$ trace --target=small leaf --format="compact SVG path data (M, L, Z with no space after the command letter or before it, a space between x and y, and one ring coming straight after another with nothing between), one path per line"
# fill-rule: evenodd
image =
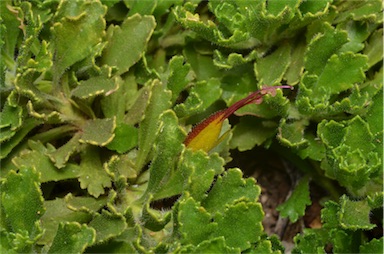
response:
M362 82L365 77L364 72L366 68L367 57L363 55L357 54L347 53L343 53L338 56L334 55L329 59L323 71L319 76L319 80L313 90L314 94L321 92L320 87L324 89L329 94L337 94L348 89L352 88L354 82L355 83Z
M184 26L194 31L207 40L219 45L227 47L241 47L239 48L245 47L240 43L244 42L248 46L246 42L250 37L248 33L244 32L239 29L234 31L231 35L227 36L221 31L218 28L215 23L210 20L207 22L201 22L199 14L194 14L186 10L180 6L176 6L174 10L175 16L178 21Z
M144 205L142 213L141 220L142 221L143 221L145 227L151 230L156 232L161 230L170 222L172 214L170 211L165 212L163 211L158 211L153 209L149 207L150 202L148 202Z
M128 73L124 80L119 77L115 77L114 81L117 87L118 86L117 90L112 90L112 93L102 97L101 100L101 108L106 119L116 117L117 124L124 122L124 118L126 115L126 111L130 109L136 100L138 100L139 93L135 77L135 76ZM135 113L140 114L141 111L136 109ZM141 109L143 112L145 108L144 105ZM148 88L146 87L141 89L144 90ZM132 125L137 123L135 121Z
M299 217L302 217L305 213L306 206L310 205L311 203L309 192L309 185L308 178L302 178L297 185L289 198L284 203L280 205L276 208L280 213L283 218L289 217L290 221L293 223L297 221Z
M95 230L85 225L81 225L76 222L67 222L65 223L60 223L55 237L49 249L48 253L81 253L85 250L87 246L89 246L95 242L96 234Z
M66 69L75 63L85 58L92 53L94 47L100 42L104 34L105 24L103 17L106 11L106 7L99 2L63 2L58 8L56 16L56 23L54 23L52 28L54 60L53 71L57 79L63 74Z
M168 73L169 71L168 77L167 88L172 91L172 102L175 103L175 102L178 97L180 93L180 92L184 90L191 80L192 78L190 74L191 72L191 66L183 61L185 61L185 60L183 56L174 56L169 62Z
M30 151L25 151L21 154L12 160L13 164L20 169L24 167L35 167L40 174L40 182L44 183L51 181L57 181L76 178L80 176L81 169L78 165L74 164L68 163L62 168L60 170L55 167L52 162L45 153L35 150Z
M188 191L191 197L192 197L197 201L201 201L205 197L207 192L211 186L215 176L223 172L224 161L216 154L212 154L208 156L204 152L200 151L194 152L190 150L186 150L182 156L180 164L178 170L182 175L184 182L184 190Z
M133 15L137 13L143 15L151 15L157 6L157 1L149 2L145 2L138 0L133 0L135 1L126 2L127 7L131 10L129 10L129 16Z
M136 14L125 20L121 26L117 26L111 25L108 29L108 44L104 50L102 57L102 63L111 66L116 66L118 69L117 74L121 74L127 72L131 66L135 64L142 56L149 40L154 30L156 23L153 16L143 16Z
M324 247L325 244L321 241L321 239L318 234L317 234L313 232L306 232L306 234L297 234L294 238L295 247L292 251L292 253L323 253L325 252Z
M118 153L122 154L130 150L136 146L137 146L138 142L138 129L130 125L129 125L122 123L123 124L118 124L114 131L114 137L112 141L106 146L108 149L117 151Z
M273 122L269 121L263 121L253 116L243 116L233 130L233 136L230 142L232 148L236 148L240 151L244 151L251 150L253 147L262 145L265 141L275 136L277 131L277 124Z
M59 148L54 150L47 153L48 156L55 165L59 169L64 167L67 162L69 158L79 147L80 134L76 133L69 141Z
M368 230L377 226L370 223L370 214L371 210L366 200L358 201L351 201L345 195L340 198L340 209L338 215L340 224L343 228L352 230L363 229Z
M215 49L214 54L214 64L220 68L231 69L235 67L243 65L247 63L252 62L256 59L258 55L256 50L254 50L250 53L248 55L244 56L242 54L236 53L230 53L229 55L225 55L220 51Z
M241 249L237 248L232 248L226 245L226 243L225 238L221 236L221 237L214 238L210 238L202 242L198 245L196 247L194 250L194 253L223 253L221 254L229 253L227 254L234 253L239 253Z
M128 112L124 117L124 121L125 123L130 125L134 125L140 122L144 119L145 115L145 111L149 103L149 100L152 93L151 92L152 87L150 86L146 86L139 90L138 93L137 97L135 100L133 104L130 108ZM111 112L111 115L114 115L114 112Z
M145 116L144 120L140 124L138 141L139 147L139 152L137 157L136 166L140 170L144 165L146 163L147 157L152 148L154 142L156 138L156 134L158 130L159 125L158 124L159 118L161 113L170 107L171 94L168 90L164 90L163 86L158 80L154 80L151 85L151 93L149 98L150 102L145 111Z
M368 66L371 67L382 60L383 58L383 46L382 48L383 40L383 29L378 29L380 30L375 30L371 35L365 47L363 52L368 58Z
M179 224L179 230L181 234L181 240L183 244L190 244L197 245L203 241L207 239L211 238L212 233L217 229L217 223L211 221L211 216L204 208L200 207L198 203L192 198L188 198L179 202L179 209L178 216L177 220Z
M38 221L44 213L45 209L43 205L43 197L40 189L39 176L37 172L32 168L26 168L22 167L17 174L13 169L8 173L1 187L2 192L1 195L1 204L5 214L7 222L11 228L13 233L17 233L27 231L30 239L36 237L40 230L37 226Z
M12 133L12 138L9 140L1 144L0 156L0 160L8 156L16 146L20 144L21 140L22 142L26 135L27 136L30 131L40 124L41 123L37 120L33 118L29 118L24 121L22 127L13 135Z
M134 158L136 157L136 151L132 151L132 153L128 153L123 155L117 156L112 156L108 163L104 165L108 173L112 175L116 178L120 176L123 176L128 179L132 179L137 177L137 174L134 162Z
M79 141L82 142L94 145L100 146L104 146L111 142L112 141L114 137L114 133L113 133L116 127L115 118L111 119L110 118L106 118L104 119L91 119L86 121L82 127L82 135Z
M222 91L220 87L220 80L211 78L207 82L203 81L198 83L191 89L187 98L184 103L175 106L175 111L179 117L185 117L186 115L190 115L203 112L207 108L220 98Z
M189 149L184 149L181 153L177 169L172 172L166 185L162 190L156 193L156 196L170 196L180 194L183 190L189 192L189 195L197 201L202 200L211 186L214 179L215 175L222 173L224 169L223 167L224 161L217 153L213 153L208 156L207 154L201 151L197 151L195 152Z
M105 192L104 187L111 187L111 179L103 168L100 158L99 148L92 146L87 146L83 151L81 157L82 159L80 164L81 170L81 174L79 178L80 185L82 189L87 189L88 193L93 196L97 198L98 197Z
M289 147L299 147L307 143L307 141L304 137L304 133L308 123L306 120L295 121L293 122L288 122L284 119L283 118L278 129L278 133L279 132L277 136L280 141L285 145Z
M262 204L251 201L253 202L242 202L235 204L231 205L224 210L222 214L218 214L214 217L218 227L213 236L223 236L226 240L226 245L235 248L239 248L243 251L249 248L251 242L256 242L259 240L263 230L263 227L261 222L263 218L263 213L261 205ZM236 229L236 233L234 233L234 229Z
M242 172L238 169L230 169L221 176L220 175L206 198L202 202L202 206L209 212L218 212L223 213L227 206L233 204L240 201L255 202L260 194L260 188L255 184L255 180L252 178L242 179Z
M383 237L382 237L378 239L374 238L370 241L362 245L360 245L360 253L381 253L383 249Z
M105 210L102 210L101 214L96 214L92 221L87 225L91 227L96 230L96 243L104 242L108 240L109 239L121 234L125 229L127 226L127 222L126 224L125 219L122 215L114 214L113 214Z
M322 33L316 34L311 40L306 53L305 64L305 69L311 74L320 75L327 63L329 58L334 54L335 54L340 47L347 42L347 33L333 28L329 23L323 23L322 29Z
M86 99L92 97L102 94L106 95L111 93L117 90L118 88L118 83L114 80L110 78L96 76L89 79L85 81L81 81L79 85L74 89L71 92L71 96L74 96L82 99Z
M291 52L290 54L291 49L290 44L283 44L271 54L263 58L259 59L255 62L255 74L259 82L266 85L271 86L280 83L282 79L284 74L291 62Z
M23 109L19 106L15 106L15 107L10 105L6 102L2 108L2 110L0 113L0 128L2 129L6 127L9 127L11 131L15 131L16 130L21 126L22 122L22 117ZM5 138L1 137L0 141L3 141L4 139Z
M159 194L167 195L164 197L169 197L169 193L162 193L163 188L167 185L170 177L175 168L178 158L179 153L183 150L182 141L185 135L181 128L178 125L177 117L173 111L167 109L160 117L160 122L157 123L159 128L157 136L158 136L155 146L156 155L151 164L149 169L150 173L147 190L145 195L152 194L155 200L161 198L165 198Z
M85 196L74 196L70 193L64 197L65 204L66 203L67 204L67 208L68 208L73 211L77 211L81 212L88 211L92 213L99 211L102 207L106 205L108 201L107 197L100 197L96 199L96 198Z
M61 199L57 198L53 200L48 200L44 201L44 205L46 208L46 212L41 218L42 224L44 228L44 233L42 237L38 241L39 244L51 244L57 232L60 223L64 223L70 221L82 223L88 223L92 218L89 209L85 209L80 211L72 208L77 208L71 202L71 198L67 197ZM94 206L94 210L99 210L106 202L102 202L95 207ZM66 204L68 200L69 204Z

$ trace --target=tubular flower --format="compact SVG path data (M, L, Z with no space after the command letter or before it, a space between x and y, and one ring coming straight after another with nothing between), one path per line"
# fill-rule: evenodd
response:
M264 95L270 93L273 97L276 93L276 89L281 88L291 88L291 86L274 86L272 87L264 87L260 90L256 91L252 93L248 96L238 101L226 109L218 111L214 113L204 120L198 124L194 126L187 136L184 142L187 148L189 148L195 151L202 150L208 152L220 143L224 139L226 134L219 137L223 123L223 121L239 109L249 104L253 103L260 104Z

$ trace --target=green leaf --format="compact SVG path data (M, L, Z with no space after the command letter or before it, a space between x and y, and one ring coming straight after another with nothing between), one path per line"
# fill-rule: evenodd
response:
M156 193L156 196L168 196L180 194L183 190L188 191L189 195L197 201L202 200L206 195L206 191L208 191L212 184L215 175L222 173L224 169L223 166L224 160L215 153L208 155L204 152L200 151L194 152L190 149L186 149L181 152L179 161L176 170L171 172L167 183L162 190Z
M375 238L368 242L360 246L360 253L381 253L383 249L383 237L382 237L378 239Z
M14 60L15 47L19 37L22 32L19 28L20 24L19 15L24 15L21 9L17 7L11 5L5 1L0 1L0 7L2 11L2 24L4 25L4 29L1 34L1 39L4 43L1 47L1 55L4 62L5 62L9 70L11 70L16 66L12 66L15 64L13 58ZM5 86L3 82L1 82L1 86ZM5 59L10 59L6 61L4 61Z
M348 41L346 32L335 29L328 23L323 23L320 32L313 37L308 45L308 49L306 53L305 62L305 68L310 74L314 74L319 76L323 71L328 61L331 56L336 53L339 48ZM315 28L309 30L314 32L318 29Z
M77 133L69 140L69 141L59 148L54 150L47 153L48 156L58 169L65 167L65 165L69 159L69 158L79 147L79 142L81 134Z
M227 246L225 240L225 238L221 236L221 237L214 238L212 239L208 239L202 242L198 245L196 247L194 250L194 253L236 253L240 251L239 248L232 248Z
M96 243L104 242L108 240L109 239L121 234L125 229L127 226L127 222L126 224L125 219L122 215L114 214L113 214L105 210L102 210L101 214L96 214L92 221L87 225L95 229L96 235Z
M382 60L383 58L383 47L381 47L383 43L383 29L378 29L380 30L375 30L371 35L365 47L363 52L368 58L368 67L371 67Z
M133 104L130 108L128 112L124 117L124 122L127 124L134 125L140 122L144 119L144 114L148 104L149 104L149 99L152 93L151 92L152 86L145 86L139 91L135 100ZM115 115L113 114L111 113L111 115Z
M316 161L320 161L324 159L326 155L326 150L324 144L317 137L311 134L308 134L304 137L307 142L307 146L304 148L298 151L298 154L302 159L309 158Z
M106 205L108 200L107 197L100 197L96 199L96 198L84 196L74 196L71 194L67 194L64 199L67 205L67 208L71 209L73 211L77 211L82 212L86 211L92 213L96 212Z
M2 193L1 194L1 201L2 209L4 209L5 216L7 223L11 229L11 232L17 233L26 232L29 239L33 240L37 235L41 233L41 229L39 227L39 220L45 211L43 204L44 200L40 188L38 172L32 168L23 168L20 169L18 173L12 170L8 173L4 181L1 186Z
M275 84L279 84L281 81L285 72L290 64L291 60L291 46L287 43L281 45L271 54L263 58L259 59L255 62L255 74L259 82L265 85L271 86Z
M20 106L16 105L17 106L11 106L7 101L2 108L2 110L0 113L0 128L2 129L6 127L9 127L11 131L15 131L16 130L21 126L22 122L22 116L23 110ZM0 141L4 141L4 140L3 136Z
M242 172L238 169L234 169L230 169L221 176L218 177L208 196L202 201L202 205L207 211L212 213L217 212L223 213L228 205L231 205L241 201L252 202L256 202L260 193L260 188L255 184L255 180L252 178L242 179Z
M328 61L323 71L320 75L315 87L312 89L315 94L325 90L329 94L337 94L348 89L352 88L353 83L361 82L365 79L364 71L366 68L366 64L367 60L366 56L358 54L347 53L343 53L339 55L333 55Z
M287 84L292 86L297 84L300 80L304 70L304 55L306 50L306 46L304 40L301 40L300 42L292 46L291 54L290 59L291 57L291 61L286 71L284 77L287 81Z
M158 211L154 209L150 208L149 204L151 203L147 202L144 206L143 208L141 220L144 222L144 227L156 232L162 230L169 223L171 219L172 213L168 211L166 212L162 211Z
M252 248L250 252L246 252L249 253L272 253L277 254L284 253L284 247L276 235L269 236L269 237L263 235L262 234L261 239L257 244L256 242L256 246Z
M240 30L234 30L232 34L228 35L219 30L215 23L210 20L203 22L200 18L199 14L194 14L183 8L177 5L174 10L175 16L177 20L184 26L196 32L205 39L214 43L218 45L227 47L242 48L244 47L243 42L246 46L250 45L246 43L249 38L249 34Z
M40 175L40 182L44 183L51 181L57 181L76 178L80 176L81 169L77 164L68 163L62 168L60 170L55 167L52 162L46 154L48 150L40 143L36 145L42 148L44 150L27 150L12 160L13 164L20 169L24 167L32 167L36 168ZM34 141L30 141L30 143L35 143Z
M331 148L337 147L341 142L343 139L345 135L346 130L344 129L344 125L333 120L329 121L323 120L318 126L318 136L323 140L324 144Z
M227 208L226 208L222 214L216 214L215 219L218 227L214 234L216 236L222 236L226 239L226 243L229 247L238 248L242 250L249 248L251 242L255 242L259 240L262 233L263 228L261 222L263 218L263 213L262 209L261 204L253 202L243 202L231 205ZM234 233L234 229L236 229L236 233Z
M130 150L136 146L137 146L138 142L138 129L130 125L129 125L122 123L123 124L118 124L114 131L114 137L112 141L106 146L108 149L117 151L118 153L122 154Z
M156 200L157 199L171 196L177 193L162 193L162 191L168 183L170 176L175 169L179 153L183 150L182 141L185 137L184 133L178 125L178 121L174 112L170 110L166 110L160 117L158 124L158 132L155 147L156 155L151 164L149 169L150 173L147 190L145 195L152 194Z
M324 168L327 176L337 179L341 185L345 186L350 191L356 195L364 195L367 190L362 187L369 182L371 176L375 176L379 169L381 164L378 153L374 151L375 147L373 143L373 137L368 125L359 115L352 119L341 123L323 121L319 126L318 132L320 137L326 145L327 151L327 156L322 162L322 168Z
M284 119L283 118L278 129L278 133L277 138L285 145L289 147L299 147L307 143L307 141L304 137L304 132L308 124L309 123L305 120L296 121L292 122L288 122Z
M44 206L46 207L46 213L41 217L42 224L44 228L44 233L43 237L39 239L38 244L51 244L57 232L60 223L73 222L84 223L88 223L92 218L91 213L98 211L102 207L106 205L106 199L102 198L96 199L88 197L74 197L69 193L65 198L50 200L44 202Z
M172 102L175 103L175 102L179 96L180 92L184 90L191 80L192 79L191 74L191 68L190 64L186 63L185 64L185 60L183 56L175 56L169 61L168 72L168 77L167 88L172 91Z
M135 150L131 152L133 153L128 153L123 155L117 156L112 156L111 158L105 166L105 168L109 174L113 175L114 179L120 176L124 176L125 178L132 179L137 177L136 167L135 169L134 164L134 160L133 160L136 156L136 152Z
M372 0L374 1L368 0L370 1L358 1L350 2L344 5L340 8L340 13L338 17L334 20L338 22L343 21L349 19L365 21L371 20L370 21L380 22L382 15L381 9L382 3L380 0Z
M366 117L365 118L370 130L374 137L372 141L376 148L375 150L377 151L379 158L383 158L383 145L382 147L383 141L383 120L381 117L377 117L383 112L383 98L382 93L378 93L378 94L374 96L371 100L373 104L367 113Z
M352 230L363 229L368 230L374 228L376 225L370 223L370 212L371 210L366 200L358 201L352 201L347 198L344 194L340 199L340 209L338 215L341 227Z
M140 124L138 141L139 147L139 152L137 157L136 166L139 170L143 167L147 160L148 155L152 148L154 142L156 138L156 134L158 131L158 122L160 115L164 111L170 107L171 94L169 91L164 89L162 84L158 80L154 80L151 85L151 92L149 100L149 104L145 111L145 116L144 120Z
M193 71L196 76L196 79L203 82L208 80L212 78L218 78L222 76L222 74L217 66L215 66L213 61L211 57L207 56L206 55L197 53L195 49L188 45L183 49L183 53L187 61L191 66Z
M148 15L152 14L157 5L157 1L145 2L138 0L132 0L134 1L126 2L125 2L128 8L130 8L129 14L132 15L137 13L143 15Z
M90 145L104 146L111 142L114 137L114 131L116 127L116 120L114 117L113 119L109 118L103 119L91 119L86 121L82 127L82 133L81 137L79 141L85 143L92 144Z
M121 74L127 72L131 66L133 66L142 56L146 48L148 40L149 40L154 30L156 23L153 16L140 16L138 13L125 20L121 26L117 26L111 25L108 29L108 44L104 50L102 57L102 63L111 66L116 66L118 69L117 74Z
M80 164L81 170L81 174L79 178L80 185L82 189L87 189L88 193L93 196L97 198L98 197L105 192L104 187L111 187L111 180L107 173L104 169L100 157L99 148L92 146L87 146L83 151L81 155L82 160Z
M101 42L101 39L104 34L105 24L103 17L106 11L106 7L99 2L63 2L59 7L56 14L56 21L53 25L52 30L52 47L54 58L53 72L57 81L67 68L90 55L97 44Z
M295 247L292 251L292 253L316 253L320 254L325 252L324 247L325 243L322 243L321 238L316 233L312 232L309 232L305 234L297 234L294 238Z
M198 203L192 198L188 198L179 202L179 209L178 216L177 220L179 224L179 230L181 234L181 241L185 244L189 243L190 244L197 245L207 239L210 239L214 231L217 230L217 223L211 221L211 216L204 208L200 207Z
M116 117L117 124L125 122L124 118L126 117L126 111L130 109L136 100L138 100L138 96L140 95L134 75L129 75L129 72L124 80L118 77L114 78L115 85L119 87L110 94L101 98L101 108L106 118L111 118ZM139 110L144 111L145 107L145 103L142 108L136 110L137 114L144 113ZM141 89L145 91L145 88ZM136 123L135 121L132 125Z
M196 83L196 85L192 87L187 98L184 103L179 104L175 106L175 111L179 117L185 117L185 116L203 112L205 110L217 100L220 98L222 91L220 87L220 80L212 78L207 81L208 82L203 81Z
M228 55L224 55L223 52L219 51L220 50L215 50L214 53L214 64L220 68L231 69L235 67L240 66L247 63L252 62L256 59L258 55L257 56L258 51L254 50L250 53L248 55L244 56L242 54L236 53L231 53Z
M110 94L114 92L118 89L118 84L116 81L109 78L96 76L89 79L85 81L81 81L77 87L75 89L71 90L71 96L77 97L82 99L86 99L92 97L102 94L106 95Z
M215 175L222 173L224 170L224 163L223 159L216 154L212 154L208 156L204 152L200 151L194 152L188 149L183 152L181 159L178 169L183 178L178 181L183 180L184 187L183 189L189 192L190 196L194 198L197 201L201 201L205 197L207 192L211 186L214 179Z
M17 131L22 125L23 119L22 121L22 116L23 112L22 108L18 106L14 107L9 105L9 103L5 103L0 114L0 127L1 131L0 138L0 142L2 143L8 140L15 135Z
M309 182L308 178L302 178L297 185L289 198L282 204L281 204L276 208L280 213L283 218L289 218L292 223L296 222L297 220L305 214L306 207L311 204L309 189Z
M17 145L19 145L23 140L29 133L33 129L40 124L40 122L33 118L27 118L23 123L22 127L13 135L11 139L1 144L0 159L3 159L7 157Z
M96 234L95 230L85 225L81 225L76 222L69 222L65 223L60 223L58 230L54 239L49 249L48 253L81 253L85 250L87 246L89 246L95 242Z

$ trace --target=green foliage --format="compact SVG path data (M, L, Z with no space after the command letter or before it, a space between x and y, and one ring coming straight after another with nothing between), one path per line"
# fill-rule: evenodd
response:
M306 206L311 204L311 202L309 194L309 190L308 179L304 178L300 180L295 189L289 198L286 202L277 207L277 209L281 214L282 217L289 217L290 221L295 222L299 219L298 218L304 215Z
M383 28L382 4L380 0L360 1L325 0L309 1L207 1L15 1L0 1L0 119L1 249L8 253L154 252L163 253L284 253L284 248L277 236L267 236L262 225L264 213L259 201L260 188L253 178L244 178L240 169L226 169L225 164L231 159L229 149L250 150L256 146L276 149L304 175L286 201L277 208L281 215L297 222L311 203L310 181L316 182L330 194L321 211L322 228L308 228L294 238L294 253L323 253L331 246L334 253L379 253L383 247L383 238L373 238L365 233L378 228L377 218L383 206L383 98L382 94ZM209 154L184 148L183 141L191 126L215 111L232 104L265 85L272 86L281 84L293 86L293 90L277 91L275 96L266 95L262 104L249 105L235 112L240 118L224 141ZM232 128L226 120L222 132Z

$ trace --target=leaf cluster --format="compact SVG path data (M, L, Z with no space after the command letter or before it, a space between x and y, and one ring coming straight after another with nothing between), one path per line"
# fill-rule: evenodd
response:
M0 91L1 107L0 120L1 248L10 252L160 252L164 253L219 252L281 253L285 250L277 236L266 236L262 226L263 210L259 202L260 188L253 178L244 178L240 169L224 169L225 164L231 159L229 149L248 150L260 145L277 150L305 174L288 200L278 208L282 216L294 221L303 216L310 203L309 182L314 179L329 192L331 199L323 205L321 229L307 229L295 238L294 253L322 252L330 244L335 252L374 252L382 250L382 239L367 239L363 233L378 227L370 220L383 205L382 150L383 139L382 52L382 1L299 1L154 1L16 1L0 1L0 40L1 54ZM277 91L276 97L266 96L261 105L249 105L236 112L241 117L226 140L209 154L191 151L185 148L183 141L190 126L217 110L230 105L264 85L271 85L286 84L294 87L294 91ZM223 132L231 128L226 120Z

